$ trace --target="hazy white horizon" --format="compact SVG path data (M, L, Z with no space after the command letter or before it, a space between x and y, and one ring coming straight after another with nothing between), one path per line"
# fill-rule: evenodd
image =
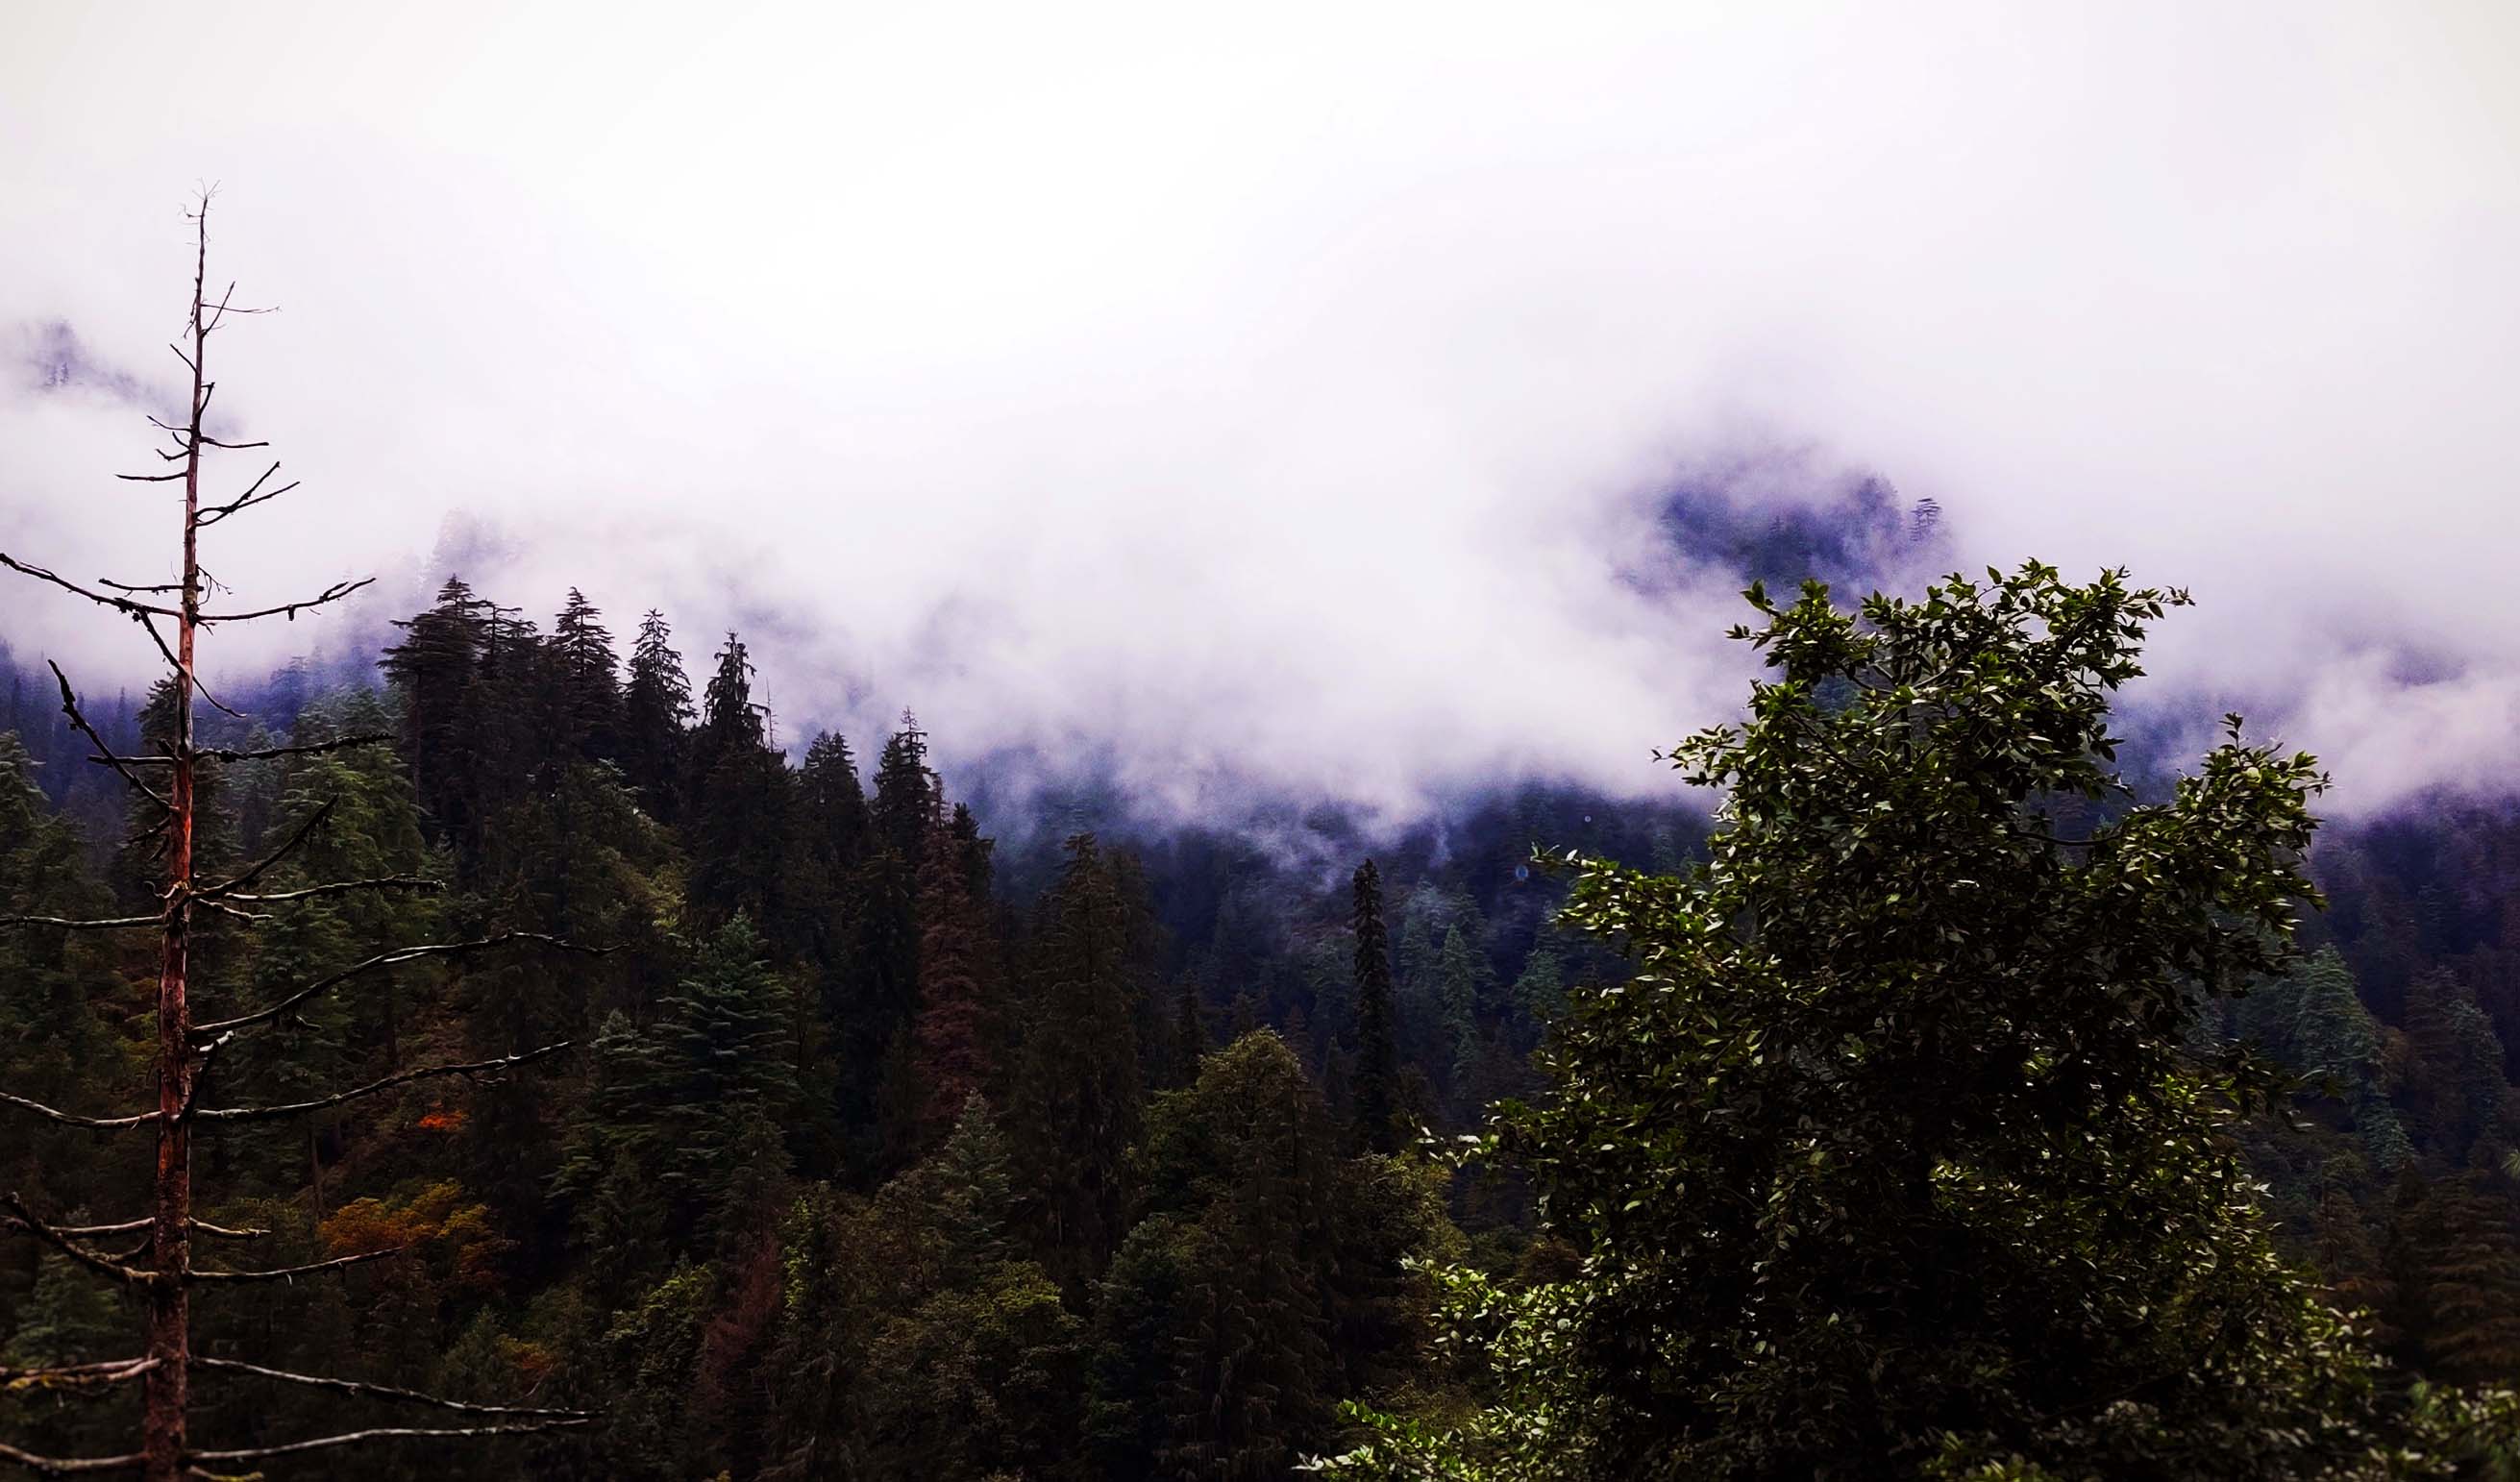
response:
M1630 790L1662 785L1645 753L1738 702L1728 580L1644 589L1619 580L1675 477L1759 454L1742 498L1798 499L1860 468L1944 505L1966 561L2124 564L2201 599L2161 631L2153 692L2245 705L2327 758L2350 809L2441 784L2506 790L2520 775L2520 454L2509 431L2520 358L2520 11L2476 4L1997 6L1281 7L1234 18L1178 8L443 5L423 13L264 5L21 8L0 65L0 551L139 581L168 566L163 496L110 478L146 458L146 425L105 379L41 386L43 337L67 323L95 366L165 389L186 280L185 194L216 179L215 271L283 310L217 338L222 408L285 459L302 493L217 533L210 569L253 597L381 568L401 603L446 531L501 553L464 574L540 617L580 585L625 637L647 605L671 612L695 671L728 626L752 639L786 724L870 729L911 702L948 748L1097 748L1157 798L1232 774L1401 812L1469 779L1532 773ZM128 676L146 651L68 598L0 584L0 638Z

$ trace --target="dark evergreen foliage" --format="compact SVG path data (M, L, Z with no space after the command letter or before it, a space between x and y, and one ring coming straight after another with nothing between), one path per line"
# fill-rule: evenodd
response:
M1984 706L2012 681L1990 664L1947 713L1998 720L1928 767L1868 732L1837 739L1878 766L1793 771L1787 748L1751 755L1714 846L1686 815L1532 786L1322 866L1198 827L1121 842L1072 829L991 840L907 712L865 777L848 740L817 734L793 761L775 744L746 646L730 634L696 703L662 614L647 613L623 666L595 607L573 589L546 634L451 579L382 659L389 694L338 689L305 666L270 685L267 729L213 718L209 740L243 747L390 732L396 746L234 763L205 778L210 859L264 850L332 798L330 819L267 883L402 875L449 889L289 903L252 934L201 931L203 1012L251 1011L314 977L408 942L530 930L611 948L602 957L447 956L378 970L294 1015L285 1056L245 1048L218 1067L241 1096L287 1100L420 1064L585 1043L552 1074L413 1085L347 1110L202 1134L227 1200L203 1218L271 1230L272 1264L408 1250L342 1274L202 1305L200 1344L384 1383L601 1409L593 1434L514 1439L466 1459L482 1475L619 1479L1260 1479L1361 1443L1360 1402L1426 1466L1451 1465L1437 1440L1542 1367L1628 1440L1469 1456L1464 1477L1653 1476L1653 1466L2037 1478L2032 1453L2115 1475L2282 1469L2356 1427L2482 1466L2498 1432L2492 1404L2357 1379L2347 1344L2271 1244L2314 1263L2392 1358L2428 1381L2520 1380L2520 1140L2502 1048L2520 1021L2520 950L2505 947L2520 821L2467 812L2438 839L2377 826L2322 844L2308 866L2338 901L2298 965L2227 928L2302 885L2238 846L2184 874L2179 830L2229 841L2290 762L2267 756L2258 793L2210 770L2211 813L2074 812L2049 784L2106 750L2071 662L2016 711ZM0 929L0 1090L87 1112L120 1107L139 1090L145 963L111 933ZM14 693L0 736L0 911L71 917L129 910L146 872L43 705ZM110 1349L121 1300L23 1242L0 1246L0 1369ZM1731 961L1720 982L1776 1011L1758 1046L1678 1013L1676 923L1723 879L1763 957ZM146 1149L69 1127L11 1124L0 1187L92 1218ZM1798 685L1862 634L1782 608L1793 674L1752 715L1829 732L1869 713L1860 694ZM0 1441L110 1451L125 1402L0 1385ZM1542 1094L1521 1172L1477 1182L1425 1162L1415 1132L1468 1133L1496 1100ZM237 1385L203 1415L242 1444L306 1433L335 1398ZM1992 835L1993 819L2053 833L2099 819L2167 883L2103 900L2092 846ZM2230 1120L2246 1083L2203 1068L2244 1040L2301 1080L2285 1115ZM1687 876L1683 893L1605 866L1577 888L1526 868L1537 843ZM1483 1370L1434 1318L1438 1278L1480 1306ZM402 1478L420 1459L382 1453L282 1475ZM2332 1376L2328 1413L2272 1439L2260 1420ZM137 749L165 700L140 695L99 715ZM2191 1020L2192 989L2257 967L2252 992ZM1642 1099L1618 1072L1661 1055L1692 1068ZM2228 1449L2198 1448L2195 1416L2233 1414ZM1636 1254L1642 1232L1680 1229L1696 1244ZM2140 1414L2071 1406L2118 1384ZM2295 1342L2295 1370L2251 1367L2274 1341ZM1708 1333L1676 1358L1642 1334ZM2128 1435L2170 1437L2130 1471Z
M644 615L631 654L623 694L620 760L624 773L650 812L669 823L677 819L684 783L684 757L688 730L694 715L691 689L680 656L671 646L671 629L660 612L652 609Z
M1356 1035L1352 1092L1359 1142L1372 1151L1389 1152L1396 1146L1397 1086L1398 1065L1393 998L1393 981L1379 873L1372 859L1358 868L1352 880Z

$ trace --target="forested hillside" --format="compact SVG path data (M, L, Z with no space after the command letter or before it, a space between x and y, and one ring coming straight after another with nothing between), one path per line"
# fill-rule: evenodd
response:
M1406 990L1361 1016L1339 911L1250 923L1283 942L1267 971L1225 939L1187 953L1159 928L1138 858L1080 834L1062 842L1049 888L1021 901L996 890L991 842L930 769L916 723L873 743L864 773L845 739L819 737L796 765L767 746L742 642L726 639L696 696L662 619L650 614L618 678L611 639L581 602L539 634L451 584L382 662L389 688L316 696L294 721L292 744L384 729L399 744L231 765L206 778L208 871L259 856L336 798L322 831L274 879L422 878L444 887L300 904L249 944L203 932L202 1015L249 1014L299 984L428 938L493 944L382 967L290 1018L285 1049L220 1066L227 1096L281 1100L443 1059L481 1061L574 1040L569 1057L233 1137L203 1150L203 1217L266 1229L304 1261L408 1246L401 1260L203 1307L199 1352L479 1398L497 1391L605 1409L600 1435L536 1455L533 1468L597 1476L1152 1474L1183 1456L1232 1456L1264 1472L1326 1441L1335 1401L1399 1393L1418 1375L1423 1307L1401 1257L1462 1245L1442 1178L1400 1156L1405 1127L1359 1125L1355 1104L1444 1116L1508 1082L1529 1019L1509 1014L1477 908L1437 886L1399 906ZM11 937L5 1086L51 1106L117 1102L138 1096L146 961L98 936L33 928ZM6 743L10 910L63 916L148 897L146 864L59 821L15 737ZM59 1255L10 1252L9 1362L39 1366L122 1340L132 1320ZM14 1187L53 1212L116 1208L139 1170L140 1141L60 1128L11 1142ZM303 1430L301 1415L337 1402L214 1376L201 1425L239 1446ZM12 1433L74 1454L130 1428L114 1400L33 1392L10 1399Z
M66 3L0 11L0 1482L2520 1482L2520 4L1361 6Z
M197 988L207 1019L264 1011L307 982L382 961L218 1068L226 1099L287 1102L440 1061L489 1062L570 1042L550 1057L204 1138L199 1209L214 1224L269 1229L284 1265L399 1250L375 1264L201 1300L198 1353L382 1384L600 1412L590 1429L492 1442L464 1474L695 1477L1268 1477L1356 1439L1343 1401L1387 1414L1455 1415L1483 1389L1436 1344L1428 1263L1511 1284L1565 1269L1563 1236L1538 1241L1523 1180L1450 1173L1418 1144L1478 1127L1490 1103L1539 1090L1531 1055L1577 985L1625 976L1608 945L1553 921L1567 885L1531 853L1570 847L1668 875L1704 849L1690 815L1530 789L1334 873L1188 829L1124 841L1026 828L1028 849L1004 860L907 715L888 737L817 736L792 758L770 745L742 640L721 638L694 685L664 617L646 613L622 655L603 616L572 592L545 630L451 580L381 659L375 682L296 695L287 732L204 716L204 741L242 750L384 733L393 743L211 766L202 869L260 858L331 800L325 820L271 882L399 877L412 889L295 902L257 931L204 923ZM2308 1081L2291 1114L2261 1113L2244 1136L2289 1251L2310 1261L2409 1374L2464 1383L2520 1378L2520 1117L2505 1048L2520 995L2507 935L2516 824L2507 810L2444 804L2438 812L2321 836L2310 864L2331 899L2303 965L2208 1013L2190 1034L2254 1041ZM151 957L111 935L35 926L0 938L0 1090L58 1108L108 1109L143 1099ZM11 914L73 918L148 910L151 868L63 777L80 763L19 686L12 717L44 750L0 738L0 901ZM33 1241L0 1256L0 1358L23 1370L127 1347L133 1306ZM20 1121L9 1140L7 1185L68 1224L120 1219L147 1158L141 1137ZM378 1403L212 1370L200 1379L199 1431L236 1448L277 1441ZM126 1396L27 1384L0 1401L7 1435L43 1454L110 1450L133 1425ZM404 1475L443 1460L391 1449L326 1461L325 1475ZM162 744L163 688L133 718L139 750Z

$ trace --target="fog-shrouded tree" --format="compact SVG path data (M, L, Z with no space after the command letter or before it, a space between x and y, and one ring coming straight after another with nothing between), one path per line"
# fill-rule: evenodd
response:
M622 694L620 764L651 814L669 823L678 818L685 756L694 710L691 687L680 654L671 647L671 628L661 612L652 608L644 615L632 649Z
M611 635L603 624L601 612L573 586L554 622L551 644L554 683L550 699L556 741L589 759L617 760L621 753L622 694Z

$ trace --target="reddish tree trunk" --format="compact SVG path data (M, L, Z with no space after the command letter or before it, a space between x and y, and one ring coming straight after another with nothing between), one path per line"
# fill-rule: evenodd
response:
M191 1176L188 1107L191 1064L188 979L190 894L194 881L195 770L193 720L195 643L201 592L198 545L202 424L204 400L206 198L201 207L195 298L191 318L194 375L185 466L182 582L177 635L170 817L167 824L167 888L158 998L158 1140L146 1356L154 1363L145 1379L143 1445L145 1482L181 1482L185 1475L190 1355L188 1291Z

